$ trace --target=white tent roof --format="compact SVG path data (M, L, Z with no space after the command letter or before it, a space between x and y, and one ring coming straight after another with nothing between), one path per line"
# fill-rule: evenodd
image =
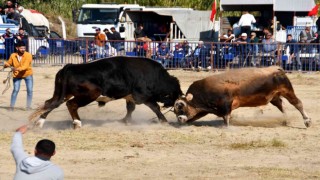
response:
M244 10L246 9L242 6L247 6L272 5L274 11L286 11L305 12L310 11L315 5L315 4L314 0L240 0L242 1L236 0L221 0L220 3L220 10L223 11L231 11Z

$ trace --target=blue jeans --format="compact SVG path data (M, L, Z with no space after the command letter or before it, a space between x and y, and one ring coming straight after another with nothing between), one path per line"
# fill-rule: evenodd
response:
M28 108L32 108L31 107L33 92L33 76L31 75L24 78L13 78L13 84L14 88L12 92L11 99L10 107L14 108L16 100L18 93L20 89L21 80L24 79L25 81L26 86L27 90L27 103L26 107Z

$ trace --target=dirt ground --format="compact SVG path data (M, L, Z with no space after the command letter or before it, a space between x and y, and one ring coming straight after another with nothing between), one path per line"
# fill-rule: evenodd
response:
M224 128L222 119L214 115L209 115L189 125L179 126L173 113L169 112L165 114L170 124L162 125L154 122L155 114L144 105L138 105L133 115L134 121L129 125L124 125L118 121L126 114L125 100L119 100L108 103L105 107L98 108L97 103L93 103L81 109L79 113L83 121L83 128L76 131L72 129L71 119L64 104L52 112L48 117L43 129L33 129L24 134L24 148L31 156L37 141L43 138L51 139L57 143L57 153L51 160L62 167L65 174L65 178L74 180L85 179L95 180L102 179L260 179L320 179L320 158L319 154L320 144L319 122L320 112L319 104L320 92L320 73L287 74L292 82L297 95L302 101L306 110L313 122L312 127L306 129L300 113L285 99L286 117L271 104L264 107L263 114L256 108L241 108L233 111L233 117L230 128ZM11 138L16 128L27 122L28 117L33 111L25 111L26 95L25 83L22 83L16 106L16 110L11 113L8 109L12 87L0 98L0 176L1 180L12 179L15 171L15 164L10 151ZM55 73L62 67L36 67L34 75L34 109L52 97ZM192 82L215 73L216 72L195 72L176 70L169 73L179 78L184 93ZM0 72L0 80L6 78L6 72ZM4 85L0 85L0 91L4 90ZM284 125L286 119L288 124Z

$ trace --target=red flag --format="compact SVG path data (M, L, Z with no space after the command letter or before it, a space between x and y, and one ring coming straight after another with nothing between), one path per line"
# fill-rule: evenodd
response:
M318 10L319 6L317 3L316 7L315 5L311 11L309 11L308 16L313 16L318 14Z
M216 0L215 0L212 5L212 10L210 18L211 21L214 21L214 19L216 12Z

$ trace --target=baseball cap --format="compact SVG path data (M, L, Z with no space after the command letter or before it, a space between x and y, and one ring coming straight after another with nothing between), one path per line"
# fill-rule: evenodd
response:
M242 33L241 36L247 36L247 33Z
M102 30L99 28L94 29L97 31L98 31Z

